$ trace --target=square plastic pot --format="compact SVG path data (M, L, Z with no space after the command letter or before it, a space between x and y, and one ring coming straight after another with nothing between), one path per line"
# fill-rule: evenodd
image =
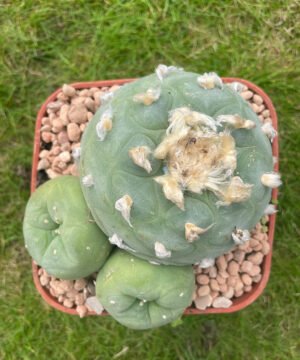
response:
M262 293L267 284L270 274L271 269L272 251L275 227L276 213L269 216L268 231L268 239L270 246L270 251L264 258L262 266L262 278L260 282L254 285L251 291L238 298L234 298L231 306L225 309L221 308L208 308L205 310L200 310L190 307L185 310L185 315L194 315L218 313L229 313L238 311L243 309L255 301ZM35 191L37 184L37 165L39 160L40 144L40 131L42 118L46 115L47 104L55 100L57 95L62 90L59 88L48 97L39 110L36 121L32 164L31 183L31 192ZM78 315L75 309L69 309L58 302L40 283L38 273L38 267L35 262L32 262L32 270L34 283L38 291L44 300L51 306L63 312L74 315ZM246 85L252 91L262 97L267 109L270 111L270 116L274 128L278 131L277 120L277 115L274 107L268 95L260 88L254 84L246 80L238 78L222 78L225 83L235 82L237 81ZM120 79L114 80L74 83L70 85L77 89L87 89L93 87L110 87L114 85L123 85L136 79ZM272 146L273 156L279 159L278 137L275 137ZM272 199L275 200L277 199L278 190L273 188L272 195ZM279 163L278 160L274 166L274 171L279 171ZM97 315L93 312L89 312L88 315ZM104 311L101 315L108 315Z

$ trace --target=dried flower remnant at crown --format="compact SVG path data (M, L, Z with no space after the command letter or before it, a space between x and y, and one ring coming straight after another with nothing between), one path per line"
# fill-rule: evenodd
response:
M169 122L170 124L166 131L166 135L154 151L154 157L166 160L167 174L154 179L161 184L166 198L173 202L180 208L184 209L184 203L183 192L187 190L200 194L206 190L211 190L220 200L217 205L229 205L233 202L239 202L247 200L251 193L252 184L245 184L241 178L232 177L237 164L235 142L228 129L218 133L216 128L223 122L230 123L233 127L250 129L254 127L250 120L245 120L235 115L232 116L220 117L216 120L204 114L183 107L175 109L170 113Z

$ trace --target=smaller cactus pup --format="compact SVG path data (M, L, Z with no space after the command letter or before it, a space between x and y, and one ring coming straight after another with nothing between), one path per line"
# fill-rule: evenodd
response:
M100 269L108 257L112 247L104 233L99 228L93 220L83 197L78 177L70 176L62 176L48 181L39 187L31 196L27 204L23 224L23 230L25 241L25 245L33 259L51 275L59 278L72 280L85 277Z
M191 304L193 292L195 288L195 280L192 266L179 267L175 266L159 266L151 264L147 261L138 258L122 250L116 249L99 272L96 282L96 295L102 305L117 321L126 326L133 329L148 329L158 327L167 324L181 316L186 308Z
M81 183L84 195L96 222L109 237L112 243L144 259L165 264L180 265L207 263L249 239L249 232L261 218L271 199L271 189L281 184L279 173L274 173L271 141L277 133L263 128L257 116L246 101L239 95L239 86L226 85L215 73L200 75L177 68L160 65L155 73L123 86L111 96L107 96L83 135L80 161Z

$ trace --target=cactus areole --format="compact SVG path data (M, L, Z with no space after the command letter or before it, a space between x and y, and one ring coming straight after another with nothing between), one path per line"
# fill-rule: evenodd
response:
M177 68L160 65L153 74L127 84L105 99L84 133L81 145L80 168L82 189L88 205L96 222L114 244L137 256L156 263L175 265L185 265L199 263L217 257L233 248L235 244L248 240L250 231L260 219L271 198L271 185L265 181L266 176L274 177L271 143L261 127L260 121L248 104L232 86L223 84L221 79L214 73L200 75Z

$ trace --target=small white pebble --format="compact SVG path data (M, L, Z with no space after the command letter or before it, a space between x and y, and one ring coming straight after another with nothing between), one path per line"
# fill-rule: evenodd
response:
M116 302L114 300L110 300L110 304L115 304Z
M182 297L184 294L184 292L181 292L179 295L179 297Z
M162 315L162 318L165 319L168 317L166 315Z
M103 312L104 308L96 296L93 296L88 298L87 299L85 303L85 304L90 310L95 312L99 315Z
M47 223L48 225L49 221L48 219L44 219L43 221L46 225Z
M199 266L202 268L208 268L214 265L215 261L215 259L211 258L205 258L203 259L199 262Z

